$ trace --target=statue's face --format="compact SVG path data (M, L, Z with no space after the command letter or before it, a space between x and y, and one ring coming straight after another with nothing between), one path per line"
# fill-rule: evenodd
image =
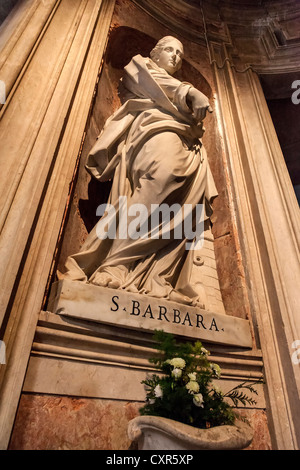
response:
M173 75L177 70L179 70L182 64L183 52L183 48L181 44L175 39L167 42L162 48L156 61L159 66L160 67L166 70L169 74Z

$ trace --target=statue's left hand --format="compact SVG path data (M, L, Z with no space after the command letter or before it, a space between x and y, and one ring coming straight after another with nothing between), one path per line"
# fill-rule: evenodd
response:
M190 89L187 96L187 103L189 107L193 113L194 119L198 122L199 122L203 121L206 116L207 111L208 112L212 113L213 111L210 105L208 98L201 92L195 88L190 88Z

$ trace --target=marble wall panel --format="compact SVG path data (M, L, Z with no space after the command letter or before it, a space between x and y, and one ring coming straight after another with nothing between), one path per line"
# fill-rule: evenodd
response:
M13 434L10 441L9 450L130 450L136 447L128 438L127 431L128 422L139 414L138 411L142 404L138 402L117 401L85 398L78 398L62 396L52 396L37 394L26 394L22 395ZM239 413L248 419L254 430L254 438L251 444L246 450L271 450L271 445L266 416L264 410L244 410Z

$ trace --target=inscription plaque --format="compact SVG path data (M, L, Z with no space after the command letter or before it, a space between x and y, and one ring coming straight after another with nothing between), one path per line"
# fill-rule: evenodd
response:
M91 321L144 331L152 331L156 329L160 329L173 334L215 343L244 347L252 347L252 340L249 321L231 316L220 314L158 298L154 298L141 294L133 294L123 290L117 290L74 281L62 280L53 284L49 308L56 314Z

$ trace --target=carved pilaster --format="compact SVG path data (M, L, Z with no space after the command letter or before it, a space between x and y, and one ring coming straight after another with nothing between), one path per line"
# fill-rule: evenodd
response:
M3 226L0 240L1 264L0 280L1 284L1 314L3 339L7 347L7 364L1 366L0 417L0 448L6 448L9 438L23 382L39 312L41 307L70 188L69 183L72 179L80 149L110 25L114 2L110 0L62 0L58 2L23 2L20 9L13 12L15 20L6 27L13 27L14 35L7 30L1 32L5 42L2 62L8 83L8 99L2 109L1 132L1 176L3 192L0 200ZM19 62L9 61L17 51ZM15 42L17 32L19 43Z
M299 365L294 365L291 359L293 342L300 337L299 310L299 297L297 293L297 285L299 278L298 240L299 232L299 208L258 77L251 67L246 66L239 72L228 57L225 61L220 47L214 47L215 59L213 64L217 89L217 101L218 115L223 134L228 164L231 174L237 218L245 263L254 322L258 327L260 343L263 355L275 444L278 449L294 449L299 447L297 432L297 410L300 390Z

